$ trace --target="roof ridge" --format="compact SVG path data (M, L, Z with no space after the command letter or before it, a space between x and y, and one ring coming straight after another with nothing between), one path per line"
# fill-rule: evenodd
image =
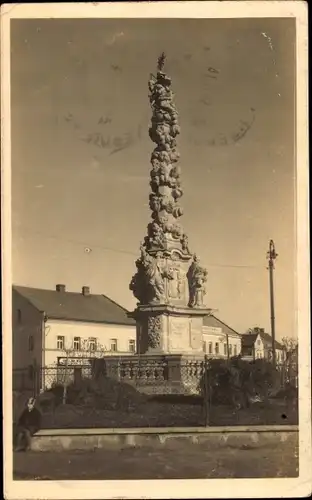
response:
M266 332L260 332L260 336L262 333L262 335L270 337L271 340L273 341L272 335L270 333ZM274 339L274 342L278 344L283 347L283 344L279 341L276 339Z
M241 337L242 334L238 332L231 327L221 320L216 316L213 314L209 315L213 317L214 317L214 318L225 326L238 335L240 335Z
M82 295L81 291L77 291L65 290L65 292L59 292L54 288L47 288L35 287L23 285L18 285L12 284L12 288L21 288L31 290L36 290L46 292L62 293L71 294ZM112 302L124 309L122 306L112 299L106 295L101 293L90 293L90 296L99 297L103 297L103 296Z
M19 294L38 311L43 312L50 318L77 321L81 321L122 325L135 325L133 319L129 317L128 310L117 302L106 295L101 293L89 295L86 300L83 294L77 291L60 293L55 289L51 289L35 288L26 286L12 285L12 292Z
M127 313L131 312L129 311L120 304L118 303L117 302L106 295L104 294L99 294L115 304L116 305L120 308Z
M39 308L34 304L30 298L24 295L22 295L23 299L29 304L36 310L40 313L43 314L45 314L45 311ZM17 288L31 288L29 287L21 286L21 287L13 285L12 286L12 290L14 289L18 292Z

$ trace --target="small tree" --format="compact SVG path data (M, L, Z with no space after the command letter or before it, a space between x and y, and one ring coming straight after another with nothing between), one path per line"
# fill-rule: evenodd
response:
M70 358L86 360L92 362L92 360L102 358L104 357L106 350L104 346L101 343L97 342L94 349L94 342L91 342L92 338L82 340L79 350L74 348L74 343L69 347L64 346L63 350L65 359L64 368L62 373L63 377L62 383L63 387L63 392L62 403L66 405L67 397L67 388L71 381L71 372L73 367L70 363Z
M244 360L238 355L237 357L233 357L228 360L220 359L210 360L207 369L207 373L203 373L209 390L205 392L205 388L204 381L201 381L201 392L207 398L208 391L211 396L211 401L217 404L224 403L230 404L237 408L244 408L248 406L255 396L259 396L266 401L272 389L276 383L277 374L271 363L266 360L261 359L250 362Z
M287 382L295 381L295 385L297 385L296 381L298 374L298 343L297 339L290 337L283 337L281 342L284 348L283 368L284 370L286 381Z

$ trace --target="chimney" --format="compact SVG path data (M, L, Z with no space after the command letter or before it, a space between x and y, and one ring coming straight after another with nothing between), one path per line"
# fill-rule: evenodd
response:
M90 294L90 287L88 286L83 286L82 289L82 294L85 296L89 296Z
M66 290L66 286L63 284L57 284L56 287L56 291L59 292L65 292Z

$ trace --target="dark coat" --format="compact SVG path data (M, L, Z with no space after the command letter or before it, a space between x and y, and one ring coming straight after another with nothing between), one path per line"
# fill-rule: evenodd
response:
M36 408L34 408L30 411L26 408L25 408L20 417L18 422L18 426L24 428L28 430L33 434L39 430L40 430L41 426L41 415L40 411Z

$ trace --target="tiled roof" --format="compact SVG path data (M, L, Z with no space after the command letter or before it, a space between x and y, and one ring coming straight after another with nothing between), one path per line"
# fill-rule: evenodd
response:
M92 294L85 296L81 293L64 291L64 292L20 286L13 286L13 289L25 298L39 311L43 312L51 319L58 319L78 321L126 325L135 325L135 321L127 316L127 310L106 296Z
M215 316L211 314L205 317L204 316L203 325L205 327L222 328L222 329L225 334L232 335L237 335L241 337L241 334L240 334L236 331L223 322Z
M253 347L257 337L258 337L259 334L258 333L255 333L251 334L246 334L242 335L242 348L248 348Z
M258 336L259 335L263 341L271 346L272 344L272 339L271 335L265 332L261 331L254 333L250 333L242 335L242 348L244 348L253 347L256 340ZM280 349L282 350L284 348L280 342L276 341L275 342L275 347L276 349Z
M260 334L263 341L271 345L272 345L272 338L270 334L265 332L261 332ZM275 348L278 349L284 349L284 346L279 342L275 340Z

